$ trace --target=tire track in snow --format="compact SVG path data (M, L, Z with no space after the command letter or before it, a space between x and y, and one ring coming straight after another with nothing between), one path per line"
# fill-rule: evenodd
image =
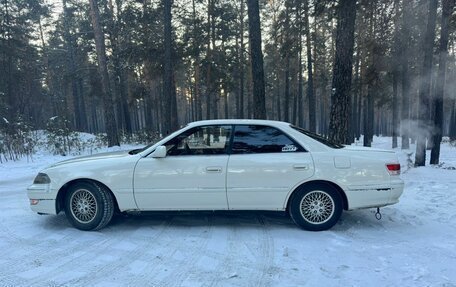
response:
M165 287L170 286L180 286L188 277L195 277L196 273L195 269L195 265L206 252L206 250L208 243L213 231L213 220L214 215L205 215L203 223L198 222L202 227L198 225L197 230L193 227L187 228L188 230L192 231L192 235L197 231L199 232L195 235L197 244L195 245L193 240L191 246L187 244L178 244L176 249L170 254L172 255L178 252L183 253L185 257L179 260L181 266L176 266L170 274L168 275L156 285Z
M218 250L214 252L212 258L218 262L216 269L210 273L211 278L210 283L204 284L204 286L217 286L221 281L225 279L225 280L230 279L230 274L229 276L227 270L233 269L233 263L230 254L235 254L234 252L236 248L233 239L232 241L233 234L237 234L237 226L228 226L229 228L227 231L227 237L222 240L228 244L223 250ZM233 272L231 275L236 276ZM234 224L238 224L238 222L234 222ZM233 221L230 222L233 223Z
M246 223L243 217L236 217L236 222L230 221L231 225L228 233L227 246L219 258L215 258L219 262L215 271L211 273L211 280L204 286L216 286L220 285L224 286L229 285L236 286L242 283L246 276L250 282L255 282L250 286L267 286L271 285L272 276L271 272L274 259L274 240L268 230L269 226L263 215L257 214L253 222L249 219ZM247 250L253 260L249 262L247 254L245 258L232 257L235 255L240 255L239 252L241 245ZM253 229L257 231L253 240L249 238ZM245 235L242 231L247 223L249 229Z
M272 281L272 276L271 272L273 272L274 250L274 241L270 233L270 224L265 219L264 215L259 215L258 220L262 227L261 232L262 230L262 242L260 242L260 246L265 246L261 250L262 255L265 260L260 261L261 272L257 282L256 286L270 286Z
M145 252L160 238L168 231L172 224L174 217L168 217L163 221L161 222L157 231L151 236L144 237L145 245L141 239L132 250L124 250L120 251L123 254L117 258L106 263L101 263L99 267L95 269L86 271L84 276L68 282L69 285L86 286L94 286L105 281L106 278L111 275L116 275L120 270L124 273L124 268L144 255ZM128 241L131 237L132 233L142 229L145 226L141 226L132 231L127 230L123 232L123 238L128 240L127 241L121 240L117 237L110 240L115 244L121 244ZM94 257L97 257L97 254L106 254L106 250L96 250ZM114 250L112 253L119 253L119 250L112 248L113 244L111 244L107 247ZM114 225L112 229L116 232L120 231ZM131 284L126 284L129 286L134 286Z
M65 228L65 233L57 243L57 248L49 249L50 245L37 244L50 235L49 230L44 230L33 240L24 239L23 245L29 247L28 253L36 255L43 254L42 259L38 256L25 259L31 262L33 258L38 258L47 269L37 277L27 283L54 285L58 284L83 285L94 285L101 284L107 279L115 279L117 274L128 272L129 264L139 261L146 265L147 272L138 276L119 277L125 285L141 285L145 282L160 286L174 286L184 284L191 280L204 284L212 281L215 286L222 280L231 280L223 282L236 282L236 277L241 276L248 278L258 286L267 286L270 281L271 266L273 262L273 238L269 235L267 219L260 215L246 219L243 215L217 217L217 215L205 216L203 222L199 216L195 223L195 218L180 217L185 223L185 229L182 223L176 223L173 217L154 221L154 226L161 226L159 230L155 230L154 236L146 235L145 230L141 230L146 224L136 217L131 223L134 229L120 227L116 224L95 234L78 231L72 228ZM210 256L217 268L214 272L208 273L196 268L202 256ZM121 254L121 260L115 260L108 262L99 266L91 261L100 256L109 255L116 251ZM254 257L244 263L242 258L231 258L232 253L237 255L240 243L247 248ZM112 250L112 245L120 244L125 241L136 244L136 248L129 251ZM229 242L224 249L217 248L210 250L207 246L211 241L212 237L216 244L221 240ZM62 279L58 274L68 272L70 269L79 274L77 278ZM213 237L213 233L220 227L226 231L227 225L230 229L226 233L225 238ZM155 248L159 251L153 254L160 260L154 259L151 263L151 255L144 252ZM84 240L70 241L79 234L83 235ZM180 240L193 237L196 241L187 243ZM51 219L66 222L65 217L59 216ZM9 282L18 282L19 277L13 276ZM239 265L244 265L237 274L229 271L239 269ZM156 245L161 242L170 242L165 246ZM157 279L155 270L164 277ZM167 268L171 273L163 272L162 267ZM14 231L11 236L21 239ZM53 260L61 260L56 263L46 264ZM214 226L214 221L218 221L218 226ZM131 241L133 237L138 240ZM187 221L191 222L189 227ZM160 262L161 258L165 260ZM229 277L234 274L233 278Z
M29 285L39 284L43 282L51 282L50 285L59 285L54 281L61 281L58 276L66 273L70 270L79 274L88 273L86 263L102 250L104 251L117 241L125 239L129 234L123 233L121 237L117 236L114 238L107 238L106 231L86 232L77 230L73 228L68 228L65 236L57 242L58 244L55 249L49 249L49 246L43 246L39 252L47 255L43 257L39 257L32 253L34 258L40 258L35 260L38 266L33 266L41 272L35 272L39 276L34 276L30 281ZM81 232L84 240L75 239ZM38 237L41 241L47 237ZM61 284L67 284L70 282L64 282Z
M14 245L19 247L15 250L20 250L21 254L24 262L32 262L40 265L53 260L57 257L64 257L70 255L74 249L81 249L85 244L84 242L76 241L77 245L70 248L67 245L57 253L57 256L52 252L63 246L59 242L71 242L74 237L72 230L66 229L59 231L55 238L50 237L49 230L41 229L41 232L35 234L30 238L24 238L16 233L6 225L0 222L0 233L3 237L7 237L9 241L12 241ZM1 273L5 276L15 275L18 273L26 272L37 267L32 265L29 270L24 270L23 266L15 264L11 264L2 268ZM2 258L8 257L12 254L7 249L0 254ZM52 218L60 221L64 221L63 216L57 216ZM58 247L54 249L49 249L53 247ZM13 255L17 256L19 254L13 254ZM19 259L15 257L14 260Z
M73 265L71 263L78 259L80 259L88 253L91 253L88 251L81 252L79 256L71 256L72 250L82 248L84 244L74 247L63 253L53 253L53 250L45 249L47 248L42 249L54 255L49 255L54 259L48 260L43 260L43 258L38 257L31 253L33 257L25 258L25 261L31 262L26 266L31 267L27 270L23 270L24 264L20 265L14 270L9 272L9 278L16 280L19 278L24 279L22 278L34 277L27 280L27 286L39 286L43 284L43 282L52 282L55 276L67 272L72 269L77 269L78 265ZM91 246L91 248L96 248L100 246L108 244L109 240L105 239L96 243L97 244ZM68 265L73 266L68 268Z
M147 246L142 245L139 247L140 251L134 256L133 260L129 260L130 264L134 264L138 262L144 265L138 267L143 270L141 272L137 271L130 280L124 282L120 285L129 286L143 286L147 281L152 286L158 286L154 281L157 281L155 277L156 272L161 265L162 258L168 257L175 253L179 245L175 241L174 243L175 238L172 233L176 232L176 228L180 226L176 224L176 217L173 216L171 219L166 222L166 229L164 229L158 234L152 238L148 236L144 239L148 241ZM187 230L183 232L179 232L179 236L184 236L189 232ZM163 242L169 242L166 247L162 246ZM156 249L160 250L159 252L151 251ZM132 268L137 268L136 266L132 266ZM171 234L167 234L169 230Z
M130 251L124 256L128 258L128 262L118 262L119 268L115 268L111 264L106 273L100 273L98 269L93 272L95 277L105 279L102 281L90 280L89 285L105 285L111 282L121 286L142 286L147 282L152 286L157 286L161 282L170 281L171 283L163 283L167 286L176 286L176 282L185 280L185 270L176 270L177 267L188 264L189 258L194 257L196 253L200 251L198 247L191 248L192 254L181 261L178 256L188 253L187 245L179 239L195 238L202 238L199 233L195 236L194 227L185 225L184 229L182 224L178 223L179 215L166 222L168 227L161 234L154 237L146 236L143 240L149 242L145 245L141 241L138 253ZM173 272L163 278L157 278L156 275L167 273L165 269L169 269ZM201 231L204 236L209 236L207 228ZM84 285L85 281L77 280L76 285ZM119 271L124 275L120 278L116 278ZM208 220L206 217L203 226L208 226ZM125 276L126 272L132 276ZM177 257L177 263L174 257ZM202 225L199 221L197 224Z
M44 282L48 282L45 286L54 285L63 285L70 284L70 282L60 282L60 284L54 283L57 281L61 281L61 279L55 278L63 274L68 274L68 272L78 272L79 274L84 267L81 263L87 263L89 258L99 250L109 246L112 240L108 238L104 238L106 239L91 241L89 247L87 241L67 249L62 253L60 252L56 254L51 252L49 253L53 254L54 263L43 267L45 267L44 272L33 272L38 276L34 276L29 282L30 286L38 286Z

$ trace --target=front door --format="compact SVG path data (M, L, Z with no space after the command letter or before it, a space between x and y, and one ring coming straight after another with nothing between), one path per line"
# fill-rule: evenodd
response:
M134 181L134 192L136 203L141 210L214 210L227 209L226 186L226 177L228 157L227 150L230 142L231 126L206 126L193 128L182 133L166 143L167 157L161 158L144 157L140 160L135 168Z

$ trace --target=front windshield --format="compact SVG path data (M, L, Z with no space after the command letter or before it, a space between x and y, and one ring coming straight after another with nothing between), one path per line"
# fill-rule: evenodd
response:
M145 146L146 147L130 150L129 153L130 155L134 155L144 151L156 144L158 142L162 140L164 138L160 138L157 140L154 139L153 142Z
M151 143L142 148L130 150L129 153L131 155L137 154L146 150L154 145L158 142L165 138L161 136L160 137L156 136L158 137L154 138L154 142ZM170 135L165 135L165 137L169 136Z
M345 146L331 141L324 137L315 133L310 132L306 130L296 126L290 125L292 128L309 137L327 146L332 148L339 149L344 147Z
M149 148L156 143L152 143L150 144L145 146L145 147L137 149L130 150L129 153L131 155L137 154L144 151Z

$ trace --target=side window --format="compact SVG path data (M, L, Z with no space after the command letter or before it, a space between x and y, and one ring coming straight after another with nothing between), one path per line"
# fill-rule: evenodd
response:
M304 150L282 132L274 127L250 125L240 125L235 127L234 139L233 140L232 153L235 154L262 153L272 153L293 152L302 151Z
M165 144L167 148L167 154L171 156L184 155L211 155L226 154L229 145L231 132L231 126L205 126L191 129L175 137Z

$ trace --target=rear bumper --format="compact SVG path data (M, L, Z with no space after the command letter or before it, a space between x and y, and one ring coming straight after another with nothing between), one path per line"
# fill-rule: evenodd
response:
M347 197L348 201L348 208L349 210L366 208L381 207L398 203L399 199L403 192L404 184L402 180L398 180L388 186L363 186L365 187L357 186L353 186L349 188L346 192Z
M399 202L399 198L402 194L404 189L404 184L402 181L393 184L391 189L391 193L389 201L389 204L394 204Z

